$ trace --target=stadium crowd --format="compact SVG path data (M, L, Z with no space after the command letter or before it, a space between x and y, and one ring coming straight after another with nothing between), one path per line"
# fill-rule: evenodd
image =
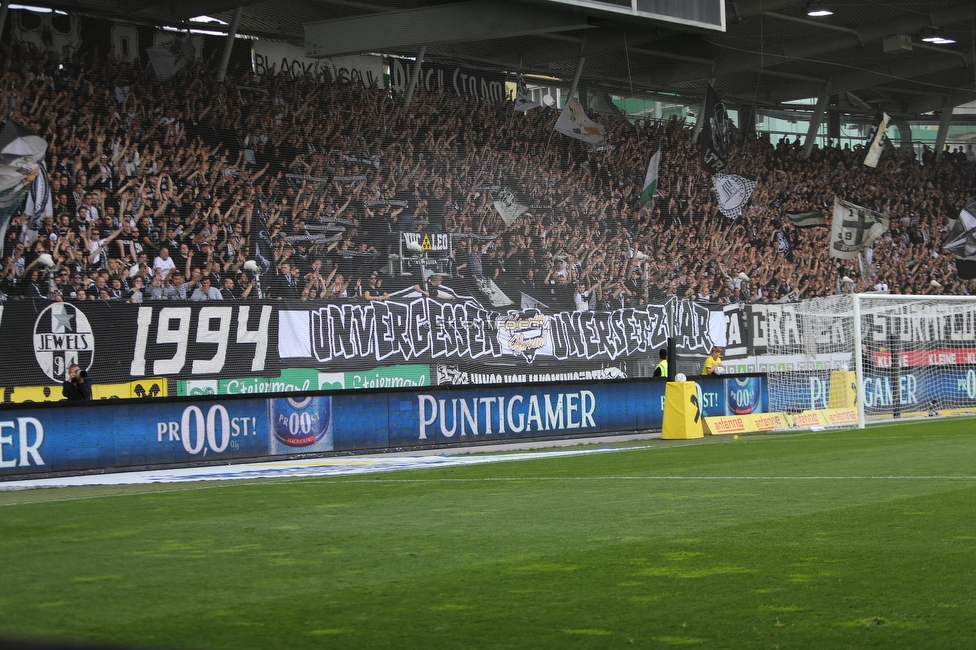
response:
M321 78L255 75L249 70L234 70L218 85L204 62L193 62L163 84L142 66L88 54L45 56L11 41L3 45L0 73L0 113L45 137L54 215L35 222L23 213L14 216L3 244L0 292L9 298L118 301L256 299L332 300L383 299L406 285L396 272L402 232L448 233L453 245L435 263L446 282L475 292L487 277L515 301L522 292L550 305L592 310L636 306L674 296L716 302L780 300L788 295L810 298L849 291L976 294L976 281L957 278L951 256L940 252L949 214L975 193L973 168L965 159L923 164L908 151L888 149L875 170L862 165L860 148L828 146L802 160L799 143L751 134L737 136L728 169L759 181L748 207L736 221L722 215L691 126L678 119L633 123L620 116L601 116L609 147L595 148L552 131L558 112L545 108L515 113L511 101L495 104L418 91L408 112L394 92ZM831 210L835 196L891 216L891 226L872 249L877 277L862 277L855 263L828 256L829 227L795 228L788 214ZM659 142L662 149L658 200L650 208L639 205L644 173ZM510 190L529 210L508 226L492 205L502 188ZM268 259L258 285L249 259ZM46 252L56 264L50 271L39 261Z

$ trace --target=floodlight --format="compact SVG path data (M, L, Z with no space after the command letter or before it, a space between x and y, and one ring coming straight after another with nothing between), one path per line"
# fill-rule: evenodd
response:
M807 15L810 17L824 17L832 15L834 12L828 8L821 6L820 2L812 2L807 5Z

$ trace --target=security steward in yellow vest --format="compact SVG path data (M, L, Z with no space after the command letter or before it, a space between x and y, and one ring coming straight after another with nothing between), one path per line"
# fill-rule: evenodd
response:
M667 349L662 349L659 353L659 362L655 367L653 374L653 376L667 378L669 377L668 368L668 353Z

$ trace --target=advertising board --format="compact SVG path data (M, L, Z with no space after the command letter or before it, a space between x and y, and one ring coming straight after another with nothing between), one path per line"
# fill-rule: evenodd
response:
M544 437L581 437L658 429L662 426L665 380L620 380L566 384L421 387L392 390L333 391L298 391L286 397L223 397L189 385L190 397L136 401L110 400L60 405L8 405L0 409L0 479L20 475L235 461L284 455L311 454L497 442ZM761 411L765 402L763 381L757 378L703 378L699 384L698 403L702 416L724 414L731 409Z

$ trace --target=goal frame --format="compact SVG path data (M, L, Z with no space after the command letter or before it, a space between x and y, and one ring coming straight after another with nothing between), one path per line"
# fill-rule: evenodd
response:
M969 303L976 304L976 297L970 296L923 295L863 293L851 293L852 303L856 394L857 428L862 429L866 428L864 370L863 355L859 352L863 339L863 333L861 325L862 301L869 300L889 300L893 303L898 302L906 303L932 301Z

